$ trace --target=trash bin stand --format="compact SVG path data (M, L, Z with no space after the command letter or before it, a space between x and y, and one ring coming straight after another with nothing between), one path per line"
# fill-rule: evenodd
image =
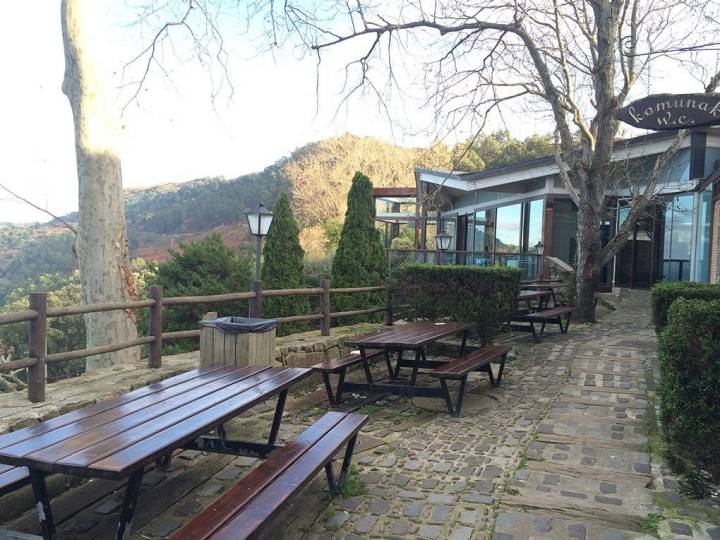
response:
M275 358L275 340L276 332L274 328L268 331L260 332L236 333L227 333L220 329L212 326L202 326L200 334L200 367L227 364L250 364L266 366L273 365Z

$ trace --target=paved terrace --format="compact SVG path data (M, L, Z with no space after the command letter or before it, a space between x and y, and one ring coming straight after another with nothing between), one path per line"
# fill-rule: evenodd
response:
M636 293L613 299L621 309L606 315L597 326L571 326L569 336L554 335L535 345L523 335L511 335L516 349L499 389L492 389L484 375L478 374L470 386L461 418L448 417L441 400L412 399L356 400L355 406L372 417L357 446L355 472L343 498L328 498L322 476L317 478L278 519L268 538L345 539L366 538L491 539L590 539L617 540L635 538L720 538L720 507L714 501L687 501L678 494L678 485L651 452L659 445L654 429L656 366L656 338L649 323L648 294ZM163 538L250 471L254 460L186 451L177 456L168 472L153 471L143 481L151 489L142 490L132 538ZM122 495L121 484L96 480L59 489L53 503L61 538L91 539L112 536ZM319 388L293 395L288 402L281 437L290 438L325 412L324 391ZM269 403L261 414L237 420L228 431L263 435L275 404ZM15 529L33 532L35 517L30 511L4 524ZM30 504L30 491L19 494Z

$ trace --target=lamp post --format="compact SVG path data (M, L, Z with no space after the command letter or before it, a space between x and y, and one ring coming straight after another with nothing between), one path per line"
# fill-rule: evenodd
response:
M444 257L444 252L449 249L451 240L452 237L443 230L435 236L436 250L440 252L438 256L438 265L442 265Z
M273 219L273 215L271 211L265 208L263 204L258 204L257 209L250 209L246 211L246 216L251 235L256 236L256 261L255 280L260 281L260 266L262 238L267 235Z
M537 241L539 242L535 246L535 250L539 257L538 263L539 267L538 271L539 279L543 279L543 272L542 274L543 267L543 263L544 245L541 241Z

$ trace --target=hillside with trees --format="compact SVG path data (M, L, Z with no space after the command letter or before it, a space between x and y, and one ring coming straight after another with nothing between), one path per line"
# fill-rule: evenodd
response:
M246 254L253 252L244 217L244 211L260 202L271 208L282 191L289 191L293 213L300 229L300 239L306 254L306 268L317 274L329 273L329 262L319 266L316 261L325 259L336 249L347 205L347 198L354 172L363 171L377 187L414 186L413 168L417 166L443 169L480 170L552 153L552 139L548 136L535 136L522 140L514 139L506 132L501 131L453 146L440 143L427 148L407 148L394 145L380 139L347 134L308 144L259 172L228 179L217 177L129 190L125 194L125 209L130 257L151 260L168 259L168 250L177 247L180 242L198 241L211 232L219 233L226 244ZM46 274L69 274L78 267L73 252L74 234L54 221L47 224L22 225L0 225L0 306L10 291L26 286L39 276ZM76 213L64 217L71 223L77 220Z

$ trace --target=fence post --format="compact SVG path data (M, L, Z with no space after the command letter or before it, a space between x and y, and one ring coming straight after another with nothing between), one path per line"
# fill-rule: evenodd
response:
M36 403L45 401L46 393L46 370L45 357L47 353L47 338L46 334L47 326L47 293L43 292L31 293L29 299L29 307L37 312L37 317L29 322L28 347L29 353L29 357L37 359L37 363L28 370L28 397L29 401Z
M255 297L250 300L249 307L249 317L254 318L260 318L262 311L262 280L253 280L251 284L251 291L255 293Z
M330 314L331 310L330 295L330 280L326 279L322 279L320 282L320 286L323 290L320 299L320 309L323 317L321 320L321 336L330 336L331 321Z
M392 297L390 287L386 285L385 290L385 304L386 308L385 313L385 326L393 326L393 316Z
M148 365L149 368L160 368L162 364L162 342L163 320L163 286L154 285L149 288L149 298L155 300L155 304L150 307L149 326L149 334L156 340L149 344Z

